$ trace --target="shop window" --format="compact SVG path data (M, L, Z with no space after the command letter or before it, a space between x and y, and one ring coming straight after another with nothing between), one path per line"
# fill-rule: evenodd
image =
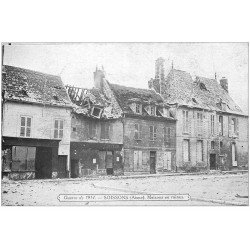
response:
M14 146L12 148L12 168L11 166L12 171L34 171L35 169L35 161L36 149L37 148L33 147Z
M20 135L22 137L30 137L31 135L31 117L21 116L21 120Z
M63 138L63 126L64 128L63 120L56 119L54 122L54 138L56 139Z

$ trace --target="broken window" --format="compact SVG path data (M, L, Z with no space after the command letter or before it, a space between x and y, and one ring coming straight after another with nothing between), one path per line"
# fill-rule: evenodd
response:
M63 120L57 119L56 119L54 123L54 138L56 139L63 138L63 129L64 123L63 125Z
M213 115L211 115L211 135L214 135L215 133L215 116Z
M188 111L184 110L183 110L183 133L188 133L189 131L189 119L188 114L189 116Z
M185 162L189 162L190 160L190 141L186 139L184 139L183 142L183 161Z
M198 135L202 135L203 129L203 114L201 113L197 113L197 131Z
M96 107L95 106L92 110L92 111L91 115L99 118L100 117L101 109Z
M202 162L203 160L203 141L199 140L198 142L197 140L197 162Z
M223 116L219 116L219 135L223 135Z
M105 122L101 123L101 139L104 140L109 140L110 136L109 138L110 126L110 124L108 122Z
M31 135L31 117L23 116L21 116L21 120L20 135L22 137L30 137Z
M155 141L157 137L157 131L156 126L150 126L150 141Z
M142 112L142 105L137 103L136 102L135 111L137 114L141 114Z
M34 171L35 169L35 162L36 148L34 147L12 146L12 165L11 167L12 171Z
M207 92L207 89L204 83L200 82L200 89L202 90L206 90Z
M142 125L140 124L135 124L135 135L134 136L135 140L141 140L142 138Z

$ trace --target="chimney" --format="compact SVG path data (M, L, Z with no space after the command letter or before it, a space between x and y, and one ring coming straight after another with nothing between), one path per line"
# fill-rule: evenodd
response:
M221 80L220 78L220 84L223 89L227 92L228 92L228 79L224 77L223 76Z
M162 82L165 78L165 68L164 66L165 62L164 58L161 57L157 59L155 63L155 78L158 79L162 80Z
M101 89L103 84L103 78L105 78L105 72L103 67L102 65L102 69L98 69L98 67L96 67L96 71L94 73L94 87L97 88Z

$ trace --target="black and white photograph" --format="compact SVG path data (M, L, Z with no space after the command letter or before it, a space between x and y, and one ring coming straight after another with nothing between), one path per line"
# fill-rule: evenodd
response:
M1 115L2 151L1 170L2 206L249 206L248 188L248 142L248 43L68 43L9 43L2 43L2 86Z

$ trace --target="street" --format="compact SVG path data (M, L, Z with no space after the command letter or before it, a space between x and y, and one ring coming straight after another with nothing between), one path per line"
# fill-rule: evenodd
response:
M141 178L104 177L97 179L67 179L45 180L26 180L18 181L2 180L2 205L11 206L45 206L72 205L76 206L81 205L195 205L210 205L248 205L248 173L243 174L192 175L174 176L160 176ZM117 194L189 194L191 199L187 201L131 201L83 202L63 202L58 200L59 194Z

